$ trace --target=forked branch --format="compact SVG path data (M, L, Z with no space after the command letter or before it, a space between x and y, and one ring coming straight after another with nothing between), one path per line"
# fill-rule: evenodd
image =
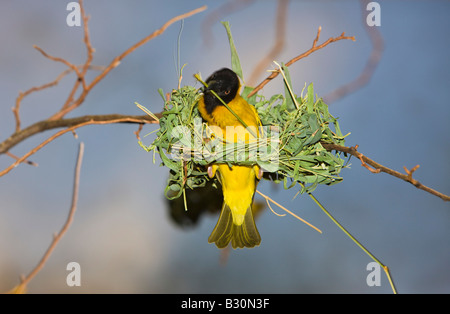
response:
M63 72L52 82L31 88L25 92L21 92L17 98L15 105L12 109L16 123L15 132L8 138L0 143L0 155L8 153L9 156L15 156L8 151L14 146L31 136L49 129L65 127L68 129L59 132L20 158L13 158L17 160L6 169L0 172L0 176L4 175L20 162L24 162L32 154L50 141L69 131L88 124L113 123L156 123L153 119L147 116L104 115L90 116L86 116L69 119L63 119L65 115L83 104L86 97L91 90L113 69L119 65L122 59L149 41L163 33L169 26L178 21L196 14L205 10L207 6L203 6L189 12L177 16L169 20L161 27L129 48L113 59L111 63L105 67L97 67L92 65L94 50L90 41L88 25L88 17L85 12L82 0L79 0L80 8L83 21L84 35L84 42L87 52L87 57L85 62L82 66L77 66L63 58L52 56L39 47L34 46L42 55L50 60L64 64L68 68ZM75 72L77 78L62 108L46 120L40 121L33 124L24 129L21 128L20 109L22 100L27 96L34 92L40 91L58 84L60 80L71 72ZM85 78L86 74L89 69L93 69L100 70L100 74L95 77L91 82L87 82ZM78 91L81 92L77 98L75 96Z
M410 183L419 189L423 190L444 200L445 201L450 201L450 196L444 194L426 186L421 183L417 180L412 177L413 172L419 168L419 165L416 166L409 170L405 167L406 174L404 174L384 166L367 157L361 153L357 151L358 146L350 147L343 146L335 144L327 143L321 143L324 148L329 151L333 150L343 152L351 155L361 160L361 165L369 169L372 173L376 173L383 172L403 180ZM372 168L368 167L369 164Z
M323 48L331 43L336 42L342 40L350 40L355 41L355 36L346 36L344 31L340 36L336 37L331 37L326 41L319 45L317 45L320 35L321 31L321 27L319 27L316 37L313 42L313 44L311 48L303 53L293 58L284 64L287 66L289 66L298 61L308 56L314 52ZM256 86L248 96L249 98L260 90L269 82L273 79L277 77L279 73L279 70L275 70L264 80L260 84Z

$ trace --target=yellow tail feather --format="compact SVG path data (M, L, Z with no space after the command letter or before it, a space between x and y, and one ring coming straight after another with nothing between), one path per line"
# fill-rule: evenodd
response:
M251 248L260 244L261 238L255 224L251 208L248 208L245 214L244 220L241 225L234 224L231 209L225 204L224 204L218 221L208 240L209 243L215 243L218 248L225 248L229 243L231 241L233 249L246 247Z

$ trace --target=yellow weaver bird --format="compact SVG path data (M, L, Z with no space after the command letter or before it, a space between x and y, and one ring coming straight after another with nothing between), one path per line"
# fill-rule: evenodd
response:
M233 248L253 247L260 244L261 238L256 227L252 211L252 203L257 184L262 175L261 169L257 165L253 166L228 165L227 163L209 165L208 174L212 179L218 171L218 178L222 186L224 201L219 219L209 238L209 243L215 243L218 248L225 248L231 242ZM220 127L225 142L242 142L247 143L258 140L253 136L259 134L258 128L261 124L260 120L255 108L247 103L247 101L240 96L239 91L241 86L238 76L231 70L226 67L213 73L206 81L207 85L204 89L203 94L198 103L198 109L203 119L210 125ZM242 124L230 110L211 92L214 91L248 127L252 132L244 128ZM235 127L231 137L226 131L229 126Z

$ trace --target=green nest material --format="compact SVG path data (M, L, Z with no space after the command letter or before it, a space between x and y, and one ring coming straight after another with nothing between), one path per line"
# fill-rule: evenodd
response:
M259 155L255 148L256 158L252 158L252 148L243 144L232 145L234 160L228 162L226 157L230 154L229 149L217 150L217 138L211 137L211 130L202 120L197 108L197 102L201 95L199 90L190 86L185 86L177 90L173 90L169 101L165 102L164 110L159 121L160 128L156 138L150 146L139 143L145 150L159 153L163 165L170 169L170 177L165 192L166 196L171 199L180 197L186 187L192 189L205 186L207 180L217 180L216 178L210 179L207 174L207 165L214 163L227 163L231 165L251 165L256 163L266 171L263 178L279 183L283 182L285 190L294 187L298 182L301 186L301 193L313 191L319 183L329 185L343 181L339 174L345 162L339 153L332 153L323 148L321 142L344 145L344 137L341 133L337 119L329 113L327 105L320 99L314 99L313 85L309 84L305 97L277 94L268 99L260 95L255 95L248 99L244 97L253 89L246 87L242 96L256 108L265 131L260 142L269 142L269 152Z
M341 133L337 119L329 113L327 105L319 98L315 97L312 83L308 87L305 95L298 96L294 94L287 67L279 65L279 70L283 77L285 85L284 94L274 95L268 99L261 95L256 94L249 98L247 97L254 88L244 87L242 95L251 105L255 106L261 120L264 130L257 143L248 144L242 143L224 147L217 136L212 136L213 130L203 122L197 108L197 103L201 95L200 90L191 86L184 86L177 90L173 90L168 101L164 100L164 110L159 121L160 128L156 138L150 146L139 143L146 151L153 151L155 160L155 154L159 153L163 165L170 169L170 176L165 192L166 197L172 199L180 197L186 188L192 189L205 186L207 180L214 180L213 184L217 184L216 178L210 179L207 174L207 165L214 163L227 163L231 165L251 165L258 164L265 172L263 178L279 183L283 182L285 190L294 187L297 183L301 186L300 193L311 192L320 184L330 185L343 181L339 174L346 163L339 152L333 153L328 151L322 146L323 142L344 145L344 137ZM242 70L228 23L223 23L227 31L230 44L232 70L242 78ZM266 147L265 153L260 152L259 145ZM140 107L153 116L147 109ZM165 99L162 90L161 95Z

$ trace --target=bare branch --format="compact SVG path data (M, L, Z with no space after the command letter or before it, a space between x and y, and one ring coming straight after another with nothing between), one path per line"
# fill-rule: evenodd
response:
M26 160L21 161L24 163L26 163L32 166L38 166L38 164L32 161ZM7 155L12 158L16 160L19 160L20 158L13 154L9 152L6 152L6 156Z
M19 164L23 162L43 147L55 139L66 133L71 132L78 128L88 125L99 124L126 123L156 123L151 117L141 116L135 116L109 115L104 116L94 116L97 120L87 118L90 116L82 117L81 118L89 120L85 122L79 122L82 120L79 118L68 119L55 121L53 122L59 123L62 121L68 123L73 119L78 120L73 126L67 128L56 133L21 157L8 167L1 171L0 172L0 177L6 174ZM47 123L51 123L46 127L53 128L52 121L43 121L36 124ZM21 131L23 132L27 130L28 128Z
M36 46L35 47L42 55L56 62L61 62L69 68L58 76L54 81L40 86L31 88L17 97L15 107L12 109L16 120L16 127L15 132L7 139L0 143L0 154L6 153L14 146L25 139L35 134L49 129L70 126L72 130L86 124L87 121L92 121L87 124L114 123L124 122L135 123L153 123L156 122L147 116L134 116L116 115L94 116L87 116L70 119L61 119L68 113L82 104L90 90L110 72L114 68L119 65L121 60L138 48L154 38L162 34L171 24L205 10L206 5L181 15L176 16L165 23L162 27L129 48L117 57L106 67L101 68L101 72L88 86L85 80L85 75L88 69L94 68L91 64L94 51L90 42L88 27L88 18L85 13L83 6L83 1L79 0L84 24L84 41L87 51L87 59L84 65L80 66L75 65L62 58L51 56L42 49ZM36 123L22 130L20 124L20 119L19 110L22 99L33 92L42 90L55 85L71 71L75 71L78 77L62 109L48 119ZM17 159L15 163L0 173L0 176L10 171L10 167L24 161L28 157ZM74 101L74 95L82 83L82 92L78 98ZM49 139L53 139L63 134L69 130L58 132ZM33 150L23 156L28 156L33 155ZM41 146L35 147L36 150L45 145L49 142L46 142Z
M79 146L79 150L75 170L73 191L71 207L66 221L59 233L54 236L53 240L45 253L39 262L36 266L26 277L22 277L21 282L18 286L12 290L15 291L24 292L28 283L36 276L43 267L58 243L69 228L72 222L77 206L79 185L79 181L83 156L84 152L84 144L82 141Z
M7 153L10 149L24 140L38 133L48 130L65 127L71 127L91 121L110 123L136 123L143 124L154 123L158 122L148 115L134 115L109 114L107 115L90 115L73 118L54 120L50 121L46 120L38 122L12 135L0 144L0 154ZM155 116L161 117L160 113Z
M322 231L310 223L303 219L286 208L272 199L266 195L257 190L256 189L256 193L257 193L263 197L266 201L269 207L276 215L280 216L280 215L275 213L272 209L270 205L269 201L273 203L277 206L296 218L297 219L314 229L320 233L322 233Z
M56 62L60 62L64 64L71 69L76 72L76 73L79 78L81 77L81 73L79 72L77 67L75 65L64 59L59 57L55 57L50 55L47 53L41 48L36 45L33 45L33 49L34 48L40 52L43 56L51 60Z
M60 111L49 118L49 120L55 120L59 119L63 117L69 112L80 106L91 89L106 76L109 72L120 64L121 60L141 46L143 45L152 39L162 34L169 26L178 21L186 18L203 11L206 9L206 5L181 15L175 17L166 22L163 26L138 42L129 48L121 54L113 59L111 63L91 82L81 94L78 99L74 101L71 105L66 106Z
M79 0L80 5L80 9L83 20L84 42L86 47L87 53L87 58L81 74L83 78L84 77L92 62L95 49L93 48L90 40L88 23L89 17L86 15L83 3L83 0Z
M70 68L65 70L60 74L58 75L56 79L51 82L38 86L33 87L29 89L24 92L20 92L18 97L16 98L15 107L12 108L14 115L16 123L16 127L15 132L19 132L21 129L20 113L19 113L22 100L27 96L34 92L40 91L57 85L65 76L74 71ZM91 70L103 70L105 67L92 65L88 67ZM78 65L77 68L83 67Z
M317 46L317 42L318 42L321 30L321 27L319 27L316 37L311 48L305 52L297 56L285 63L286 66L289 66L298 61L308 56L312 53L323 48L329 44L337 41L344 40L350 40L355 41L354 36L345 36L344 31L339 37L332 37L323 43ZM260 90L269 82L276 77L277 77L280 72L278 71L273 71L268 77L257 86L253 89L251 93L247 96L250 97L256 93Z
M343 152L351 155L356 157L361 160L363 166L369 169L372 173L376 173L383 172L403 180L410 183L416 187L416 188L421 189L446 201L450 201L450 196L446 195L424 185L418 181L412 178L412 173L420 167L418 165L410 170L405 169L407 174L403 174L391 169L384 166L365 156L357 151L358 146L352 147L347 147L335 144L321 142L322 146L329 151L334 150ZM368 168L367 165L369 165L375 169Z

